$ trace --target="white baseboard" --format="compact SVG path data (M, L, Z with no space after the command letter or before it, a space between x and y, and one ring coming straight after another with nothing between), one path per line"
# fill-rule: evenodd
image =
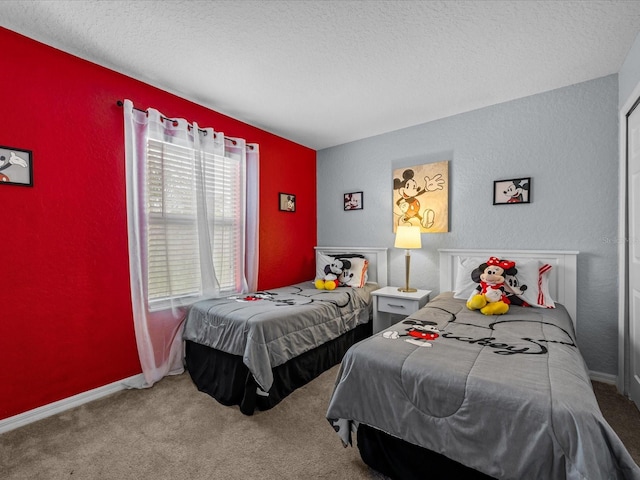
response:
M144 376L140 374L79 394L5 419L0 420L0 434L24 426L28 424L48 417L79 406L127 388L131 385L140 385L144 384ZM617 376L598 372L590 371L589 374L592 380L615 385L617 381Z
M130 388L126 385L139 384L145 383L142 373L89 391L84 392L50 404L1 420L0 421L0 434L24 426L28 424L62 412L122 390Z
M615 385L617 384L617 376L615 375L602 373L600 372L589 371L589 375L591 380L596 381L603 383Z

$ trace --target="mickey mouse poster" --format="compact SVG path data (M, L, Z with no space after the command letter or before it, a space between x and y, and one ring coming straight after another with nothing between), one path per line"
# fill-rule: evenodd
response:
M449 182L448 173L448 161L433 163L396 169L393 173L393 230L395 234L398 225L410 225L419 226L422 233L433 233L448 232L448 186Z

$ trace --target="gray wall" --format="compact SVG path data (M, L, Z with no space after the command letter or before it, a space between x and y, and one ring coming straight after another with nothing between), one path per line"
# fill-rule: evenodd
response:
M619 107L622 107L627 101L638 83L640 83L640 36L637 36L634 43L633 43L619 72Z
M578 341L590 371L617 375L617 297L618 131L617 119L618 87L617 74L598 79L319 151L317 156L318 208L318 244L338 246L389 246L389 280L392 285L404 285L404 251L393 248L392 211L392 171L398 168L450 159L450 233L422 234L423 249L412 251L411 286L438 291L439 248L563 249L580 251L578 259ZM492 206L492 189L494 180L532 176L531 204ZM363 191L363 210L343 212L342 195L354 191Z

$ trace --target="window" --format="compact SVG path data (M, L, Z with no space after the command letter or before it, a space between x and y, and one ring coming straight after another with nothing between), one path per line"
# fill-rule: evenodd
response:
M234 293L242 290L244 273L244 252L245 170L243 156L228 151L224 154L200 153L201 158L196 158L196 151L187 147L148 138L147 145L146 194L145 203L148 210L147 254L148 302L155 309L164 307L167 300L178 299L185 303L202 295L208 282L218 286L221 293ZM207 278L207 263L214 265L215 279ZM207 212L198 221L198 209Z
M258 261L259 161L259 146L238 138L230 139L209 127L203 129L183 118L170 119L155 109L139 110L127 99L120 103L124 108L128 247L132 310L139 357L144 377L140 385L149 386L171 372L182 371L183 346L181 332L188 306L198 300L257 288Z

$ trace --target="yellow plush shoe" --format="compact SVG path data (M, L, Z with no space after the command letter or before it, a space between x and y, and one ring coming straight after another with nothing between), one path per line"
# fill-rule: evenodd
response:
M479 294L474 296L469 300L467 302L467 307L471 310L476 310L481 309L487 305L487 302L484 296L484 295Z
M507 313L509 309L509 305L502 301L490 303L484 307L480 309L481 313L485 315L501 315Z

